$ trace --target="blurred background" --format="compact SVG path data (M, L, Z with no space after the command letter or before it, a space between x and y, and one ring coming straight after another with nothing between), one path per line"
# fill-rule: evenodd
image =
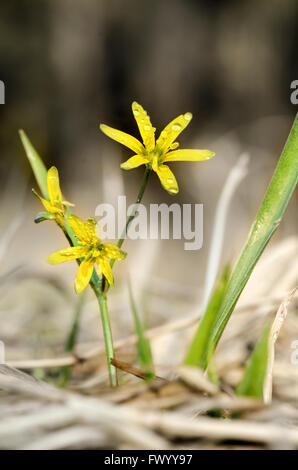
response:
M229 215L222 264L236 257L245 239L275 167L297 109L290 101L290 83L298 77L298 3L291 0L247 1L150 0L55 0L39 2L31 0L12 0L0 3L0 78L6 85L6 104L0 106L0 212L2 312L7 313L12 309L20 322L25 305L32 315L23 327L35 320L39 332L43 327L43 316L35 317L35 313L49 315L56 307L36 284L45 276L51 280L53 292L63 284L70 298L74 299L73 282L76 271L75 262L53 268L45 263L48 254L67 245L62 235L50 221L34 226L34 215L42 209L31 193L31 187L36 186L18 136L18 129L23 128L48 166L55 165L59 168L62 188L66 198L76 204L76 213L82 217L94 216L96 206L103 202L115 203L118 194L127 194L129 203L134 202L142 177L143 167L130 172L121 172L119 164L131 155L129 150L110 140L98 131L100 121L139 137L131 110L131 101L136 100L144 106L158 132L173 118L188 111L193 113L193 121L179 139L182 148L207 148L216 151L216 157L208 163L172 163L181 190L175 200L162 189L155 174L152 178L143 202L204 203L204 246L199 252L184 251L183 241L127 242L128 261L118 265L115 275L119 285L124 285L128 266L132 277L143 286L162 285L158 281L163 280L170 292L178 285L182 294L200 296L203 283L215 209L222 188L229 172L244 151L250 154L249 172L234 197ZM297 200L293 198L273 243L297 232ZM16 337L11 321L4 329L9 338ZM176 315L165 297L164 315ZM57 329L62 338L64 333L59 325ZM6 299L8 284L12 290ZM37 337L28 335L28 343Z

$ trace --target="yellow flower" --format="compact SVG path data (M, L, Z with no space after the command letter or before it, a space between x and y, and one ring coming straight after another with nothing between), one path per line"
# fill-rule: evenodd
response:
M38 194L35 190L32 190L35 195L39 198L46 210L48 214L48 216L52 216L52 219L56 220L59 225L63 227L64 226L65 210L65 206L74 206L71 203L63 200L59 180L59 176L58 171L56 167L52 166L48 171L47 176L47 184L48 188L49 200L45 199Z
M138 126L143 142L143 144L137 139L126 133L112 128L104 124L100 124L100 128L106 135L131 149L136 154L121 165L121 169L128 170L138 167L143 164L152 169L157 173L163 187L171 194L177 194L179 190L175 176L170 169L165 163L175 161L201 161L210 159L216 154L209 150L184 149L176 150L179 145L175 140L190 122L192 118L192 113L188 113L179 116L168 124L155 142L155 130L146 111L136 102L132 102L132 110Z
M97 264L97 270L98 275L104 275L110 285L114 285L112 270L107 258L121 260L125 258L126 254L115 245L111 243L102 243L97 234L97 221L93 218L88 218L85 222L75 215L71 214L68 218L68 222L79 242L80 245L60 250L52 254L47 258L47 262L53 265L76 259L84 258L80 264L75 284L75 289L78 294L82 292L90 282L93 270L95 264Z

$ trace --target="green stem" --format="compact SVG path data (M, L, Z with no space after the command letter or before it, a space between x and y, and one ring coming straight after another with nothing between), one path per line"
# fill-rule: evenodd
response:
M109 373L110 383L112 387L117 386L118 383L117 378L117 369L111 364L111 360L114 356L113 342L111 328L108 314L106 294L110 286L105 281L105 279L103 275L102 284L98 284L97 279L91 279L90 284L97 298L100 307L103 330L107 360ZM146 167L143 179L132 213L127 220L125 228L117 244L119 248L123 245L129 226L136 214L139 205L142 199L148 182L149 176L151 172L151 168ZM115 260L110 260L111 267L113 267Z
M100 309L102 322L106 353L110 382L110 386L114 387L118 385L117 374L117 369L111 364L111 360L114 358L114 352L112 335L107 306L107 300L105 295L102 294L97 297Z
M101 296L97 291L96 286L92 285L92 279L91 281L91 285L97 297L100 306L103 329L105 342L106 354L107 358L110 381L111 386L117 386L118 383L117 378L117 371L115 367L111 364L111 359L114 358L114 353L112 335L107 308L106 293L109 289L109 285L106 281L104 275L102 279L101 290ZM137 212L139 204L140 204L144 194L149 178L151 172L151 168L147 167L146 168L140 189L132 212L127 221L126 225L121 237L118 241L117 245L120 249L123 244L130 224L134 218ZM112 268L116 260L111 260L110 264Z
M109 289L109 285L105 281L104 275L101 283L95 271L93 273L90 284L97 298L99 304L101 315L106 352L110 382L111 386L117 386L117 370L111 363L111 359L114 358L114 353L112 335L108 312L107 306L106 293ZM122 235L117 244L120 249L126 236L129 226L136 214L140 203L142 199L148 182L149 176L151 172L151 168L146 167L143 179L132 213L129 217ZM63 232L71 245L77 244L75 238L68 224L66 223ZM111 260L111 268L116 260ZM79 264L81 260L77 260Z
M103 293L104 289L104 281L100 280L95 270L93 272L90 284L98 300L100 307L107 354L110 377L110 381L112 385L116 385L117 381L115 369L110 363L110 359L114 356L112 338L105 296ZM47 173L46 168L42 160L34 148L29 139L23 131L20 131L20 136L27 156L39 186L44 197L48 200ZM58 224L63 231L71 247L79 245L73 232L67 221L67 216L71 213L71 209L68 207L66 212L65 225L62 227ZM78 264L80 264L82 260L77 260Z
M130 215L128 219L124 230L117 244L119 248L121 248L125 239L130 224L134 218L137 212L139 204L140 204L144 194L149 178L151 172L151 168L147 167L146 168L141 186L131 215ZM111 262L111 265L113 265L115 260L114 259L112 264Z
M121 237L118 241L117 245L120 249L121 248L123 244L126 237L129 226L132 221L135 217L138 209L138 207L141 202L148 182L151 171L151 167L146 167L142 182L141 187L137 196L136 201L134 205L133 210L126 223L126 225L122 233ZM103 275L102 291L106 293L109 289L109 285L105 282L105 279ZM115 260L111 260L110 263L111 267L113 267Z
M108 313L106 296L103 292L104 285L100 280L95 270L94 270L90 281L90 285L98 301L100 309L103 330L105 345L109 376L111 386L117 386L117 379L116 368L111 364L111 360L114 356L113 342L112 337L112 333ZM65 224L64 231L65 235L69 242L72 246L78 244L67 222ZM81 260L76 260L80 265Z

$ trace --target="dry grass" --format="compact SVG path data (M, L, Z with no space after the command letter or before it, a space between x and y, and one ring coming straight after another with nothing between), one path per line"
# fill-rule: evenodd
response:
M16 307L30 287L34 302L42 308L45 293L51 293L52 310L65 311L65 317L49 315L49 330L44 333L42 350L30 348L24 334L30 325L34 332L40 328L38 307L35 312L30 311L30 303L23 303L23 321L4 322L2 330L5 334L8 358L8 363L0 367L0 416L0 448L5 449L71 449L75 448L158 449L282 448L289 449L298 448L298 366L291 363L292 342L298 339L297 292L288 308L288 314L276 343L273 373L273 401L269 404L234 396L233 389L240 379L250 350L268 320L273 318L286 295L297 283L297 239L289 238L269 250L255 271L225 332L216 355L216 365L221 381L218 389L199 371L179 366L199 316L191 291L185 298L185 292L166 282L163 287L160 279L151 285L149 309L156 326L148 331L159 377L150 387L134 376L138 372L134 345L136 341L130 326L124 327L124 322L115 322L117 358L123 370L130 364L129 374L120 370L121 385L115 390L108 389L103 344L97 345L87 333L97 321L96 309L92 301L86 303L79 345L75 355L65 355L61 353L62 335L56 334L72 315L65 310L70 299L50 284L24 281L26 286L11 284L9 301L2 295L1 311L10 309L11 319L21 319ZM44 367L50 381L52 371L61 364L73 364L73 377L68 389L61 389L35 379L20 368L30 373L38 367ZM121 292L116 293L112 301L113 320L121 315L129 315ZM184 316L175 316L175 309L168 300L169 296L175 306L183 306ZM172 321L165 321L169 307L174 314ZM13 291L17 296L14 303L10 298ZM40 359L33 359L38 351Z

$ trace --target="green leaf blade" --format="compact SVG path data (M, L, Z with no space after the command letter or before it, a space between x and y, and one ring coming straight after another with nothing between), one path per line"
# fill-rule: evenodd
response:
M199 323L198 328L190 347L185 360L185 365L193 366L197 366L204 370L208 367L209 360L210 342L212 330L217 319L218 312L220 308L225 291L228 282L230 271L229 267L226 267L223 272L213 291L205 311Z
M213 353L229 319L233 311L238 299L248 280L256 264L279 224L286 209L291 196L295 189L298 179L298 116L297 114L294 123L276 169L261 206L256 217L247 241L234 268L230 279L228 283L218 317L212 332L211 346Z
M131 310L133 314L135 329L136 334L138 339L137 344L138 360L144 372L146 380L149 382L153 380L155 377L153 358L150 343L148 339L145 335L145 329L143 324L140 319L135 303L130 282L129 283L129 293Z
M270 327L267 327L256 345L247 363L242 380L235 391L238 396L245 396L259 399L263 399L263 393L268 363L269 349L269 341Z
M43 212L40 212L35 216L34 221L37 224L42 222L46 220L55 220L55 216L51 213L45 211L41 211Z
M43 162L43 161L33 146L25 132L22 130L20 130L19 133L25 152L31 166L37 182L41 192L44 198L48 199L49 197L48 193L47 180L47 171L46 167Z

